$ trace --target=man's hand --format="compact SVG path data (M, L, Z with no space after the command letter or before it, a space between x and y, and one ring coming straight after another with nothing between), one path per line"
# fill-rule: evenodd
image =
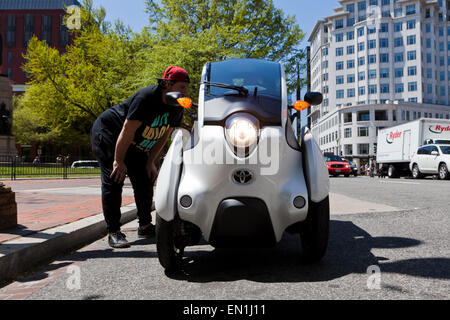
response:
M149 161L147 165L147 169L148 175L152 182L152 184L155 183L155 182L157 178L159 173L157 168L153 161Z
M119 184L123 182L125 179L127 171L127 168L125 164L121 162L115 161L114 161L113 165L113 169L112 173L110 177L111 178L117 183Z

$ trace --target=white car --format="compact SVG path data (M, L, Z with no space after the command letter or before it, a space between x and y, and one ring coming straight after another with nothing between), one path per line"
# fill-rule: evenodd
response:
M448 169L450 166L450 144L443 145L429 144L431 145L426 145L419 148L416 153L414 153L410 163L410 169L412 173L413 178L416 179L423 177L425 175L438 175L441 180L445 180L449 179L450 175Z
M233 59L225 61L207 64L203 71L199 97L198 118L191 133L187 132L188 141L184 142L182 131L176 133L158 176L155 195L156 221L156 241L158 257L162 266L167 270L181 269L184 247L198 244L202 234L206 241L215 247L249 247L271 246L280 241L284 231L300 234L304 262L315 262L323 257L327 248L329 229L329 181L327 167L319 147L310 132L304 134L300 145L291 126L290 111L294 108L298 111L311 105L319 105L323 96L319 93L307 93L304 101L298 101L292 108L288 105L286 80L283 67L279 63L252 59ZM167 99L171 101L169 92Z
M74 168L83 169L95 169L100 168L98 161L94 160L79 160L81 161L76 161L72 163L71 168L76 169Z

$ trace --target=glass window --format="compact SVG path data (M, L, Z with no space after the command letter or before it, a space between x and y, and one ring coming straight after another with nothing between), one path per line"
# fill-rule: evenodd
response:
M371 79L375 79L377 76L377 70L373 69L371 70L369 70L368 73L368 78Z
M388 48L389 46L389 42L387 38L381 38L380 40L379 38L380 48Z
M340 34L336 34L336 42L342 42L344 38L344 37L343 33L338 33Z
M370 111L366 110L368 111L361 111L357 112L357 121L370 121Z
M358 89L358 93L360 96L365 95L365 88L364 86L360 86Z
M355 52L354 49L354 45L349 45L351 46L347 46L347 54L349 55L354 53Z
M344 76L342 75L338 76L336 76L336 84L344 84Z
M369 40L368 43L368 49L372 49L376 48L376 40Z
M380 69L380 78L389 78L389 69L387 68L382 68L384 69Z
M43 15L42 18L42 40L47 42L48 46L52 44L52 16L48 15Z
M365 80L365 73L364 71L360 71L358 74L358 78L360 82L361 81Z
M415 60L416 60L416 52L415 50L413 51L408 51L407 53L408 61Z
M338 61L340 62L336 62L336 70L342 70L344 69L344 65L343 61Z
M32 37L34 33L34 16L30 14L26 14L25 16L24 27L24 46L26 47L28 44L28 42Z
M388 114L387 110L376 110L375 113L375 120L378 121L387 121L388 119Z
M395 71L395 77L398 78L404 77L403 76L403 68L396 68Z
M397 62L403 62L404 60L404 53L402 52L398 52L400 53L395 53L394 56L394 61Z
M388 93L390 92L389 88L389 84L380 84L380 93Z
M353 88L351 88L347 90L347 97L355 97L355 89Z
M403 93L404 91L404 84L402 83L399 83L395 84L395 92L398 93Z
M336 48L336 56L343 56L344 52L343 47L340 47Z
M348 60L347 63L347 69L351 69L355 67L355 62L352 58L352 60Z
M355 81L355 75L353 74L348 74L347 77L347 83L354 83Z
M407 28L408 30L412 29L415 29L416 27L416 20L411 20L407 21Z
M368 59L368 63L371 64L377 63L376 62L376 56L375 54L373 55L369 55Z
M411 36L407 36L407 45L412 45L416 44L416 35L409 35Z
M411 92L417 91L417 82L409 82L408 85L408 91Z
M344 90L336 90L336 98L339 99L343 99L344 97Z
M354 38L354 31L349 31L351 32L347 32L347 40L353 40Z
M388 63L389 61L389 54L387 53L383 53L381 54L380 55L380 63Z
M399 32L402 31L402 22L397 22L395 23L394 24L394 30L395 32Z
M417 67L415 66L411 66L409 67L408 68L408 76L413 76L417 75Z
M6 46L9 47L15 47L16 43L16 38L15 40L16 34L16 16L14 15L9 15L7 16L6 37Z

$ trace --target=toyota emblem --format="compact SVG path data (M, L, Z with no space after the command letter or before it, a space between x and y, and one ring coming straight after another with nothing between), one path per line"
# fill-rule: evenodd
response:
M242 184L246 184L250 183L253 177L253 175L249 170L241 169L234 172L236 173L233 174L233 178L236 183Z

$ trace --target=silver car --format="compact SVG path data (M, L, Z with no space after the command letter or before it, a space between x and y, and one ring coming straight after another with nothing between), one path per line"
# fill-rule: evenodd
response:
M184 248L198 243L202 236L210 244L215 247L266 247L275 245L286 231L300 234L304 261L311 262L320 260L326 252L329 230L329 181L327 167L320 150L311 133L305 130L300 144L295 135L291 122L291 112L322 103L321 93L309 93L292 107L288 106L285 72L281 64L264 60L248 59L234 59L204 65L199 96L198 118L191 133L183 130L175 132L172 143L161 168L157 182L155 195L156 221L156 244L160 263L167 270L181 269Z

